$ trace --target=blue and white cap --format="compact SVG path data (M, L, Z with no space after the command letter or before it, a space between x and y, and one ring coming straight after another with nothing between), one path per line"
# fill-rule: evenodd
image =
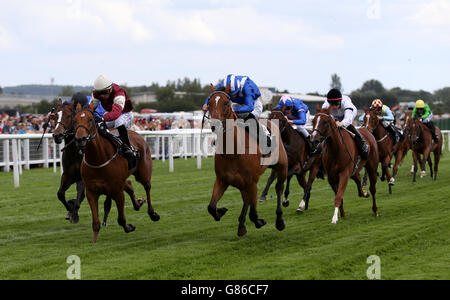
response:
M243 79L239 80L235 75L232 74L230 74L226 76L222 83L223 86L226 87L230 84L230 92L232 96L236 96L239 92L241 97L242 95L242 89L244 85L248 78L247 76L241 78Z
M293 106L293 101L291 97L287 95L283 95L280 100L281 104L282 102L284 107L288 107Z

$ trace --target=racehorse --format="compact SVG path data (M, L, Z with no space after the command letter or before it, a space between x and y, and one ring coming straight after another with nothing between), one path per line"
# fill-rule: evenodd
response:
M343 196L350 177L354 180L358 188L359 197L369 197L368 193L362 189L361 182L360 171L363 167L367 170L370 182L370 192L372 196L372 210L374 215L378 216L375 196L376 192L377 172L377 168L379 161L378 147L375 139L366 128L360 128L359 131L366 141L369 147L368 160L362 160L360 159L356 145L351 135L353 134L343 128L338 127L334 119L330 114L331 107L327 109L321 109L316 104L316 112L313 122L312 142L317 146L321 143L323 145L322 164L327 174L328 181L335 194L335 209L331 223L336 224L338 220L338 208L342 217L346 217L343 206Z
M76 114L73 120L75 135L75 142L78 148L85 152L81 166L81 175L86 188L86 195L89 202L92 214L93 242L97 242L100 229L100 222L98 216L98 199L101 194L105 194L115 200L118 211L118 223L123 227L125 232L128 233L135 230L135 226L131 224L127 224L124 212L124 189L126 189L126 180L132 173L137 181L142 184L146 192L148 207L147 211L152 221L159 221L160 217L153 209L150 196L152 167L152 159L149 145L145 141L140 135L133 131L128 131L130 141L134 148L138 150L140 159L136 166L128 171L128 162L126 158L119 154L119 148L111 143L108 139L99 134L94 117L93 104L83 109L79 103L76 108ZM135 208L139 209L143 203L132 202Z
M282 111L278 111L272 110L268 120L273 119L278 120L280 133L288 158L288 174L285 192L284 195L283 206L285 207L289 206L289 201L288 197L290 193L290 181L294 175L295 175L299 184L304 190L304 196L296 212L302 212L308 208L312 184L320 168L320 164L313 163L311 167L307 184L305 181L305 175L307 171L303 168L308 155L306 142L299 132L294 129L287 121ZM266 186L260 197L260 201L265 201L269 189L271 185L276 178L276 171L272 170L267 182ZM319 161L320 157L316 156L310 159L313 159Z
M395 179L393 175L391 178L389 167L391 160L394 154L394 140L388 132L381 123L383 119L374 112L375 111L364 109L365 113L364 118L364 123L363 127L373 134L376 140L378 148L379 156L379 160L382 166L382 172L381 181L385 181L387 178L389 189L389 193L392 194L392 187L395 183Z
M75 145L74 140L75 134L73 124L73 117L75 114L74 108L75 102L70 103L59 101L56 112L50 115L50 118L55 121L55 127L53 137L56 144L61 144L64 139L65 145L63 149L61 165L62 163L63 173L61 177L59 189L57 193L58 198L66 208L68 212L66 219L73 223L79 223L78 211L85 196L85 187L80 174L80 169L83 156ZM66 202L65 192L76 182L77 197ZM107 196L104 205L104 215L103 226L106 226L107 219L111 206L111 197ZM133 203L136 203L134 192L131 181L127 181L125 190L129 195ZM134 207L138 209L145 201L139 198L137 201L139 207Z
M431 133L427 126L422 123L418 118L414 118L409 120L408 125L410 131L409 135L412 143L413 163L414 168L413 171L413 182L416 182L416 175L418 168L417 164L420 159L421 174L421 178L426 177L426 162L428 162L430 168L431 178L435 181L437 177L438 167L442 150L443 137L440 129L436 126L436 134L440 140L437 144L433 141ZM433 171L433 167L430 155L432 151L434 154L434 173ZM423 155L423 159L421 159L421 155Z
M221 153L216 152L215 157L215 168L216 178L211 199L208 207L208 211L216 221L219 221L227 211L227 208L217 208L217 204L226 190L230 185L240 190L243 201L243 205L241 213L239 217L238 236L242 238L247 232L245 221L249 205L250 207L249 219L254 223L256 228L260 228L266 224L265 219L259 219L257 212L257 184L261 174L265 171L270 163L262 163L263 157L254 137L250 135L248 130L239 126L225 126L231 123L235 124L239 121L232 107L230 97L230 85L226 86L225 91L215 91L213 85L211 85L211 94L208 101L208 110L212 119L220 125L223 129L221 133L216 126L212 124L212 129L218 136L222 138L223 145L216 143L216 150L226 150ZM288 162L286 153L280 137L278 135L275 141L278 147L278 154L272 166L277 175L276 191L277 195L276 223L276 227L280 232L285 228L285 224L282 218L281 196L287 175ZM238 141L244 141L245 145L245 149L238 151ZM272 126L272 133L276 134L277 128ZM231 147L232 144L233 149L225 149ZM250 151L254 149L257 151Z
M396 146L395 153L394 152L395 158L395 163L393 169L393 177L397 176L398 170L398 169L403 160L406 156L408 152L411 148L411 142L409 136L409 129L406 125L411 117L412 112L410 111L405 113L404 122L403 126L402 126L404 137Z

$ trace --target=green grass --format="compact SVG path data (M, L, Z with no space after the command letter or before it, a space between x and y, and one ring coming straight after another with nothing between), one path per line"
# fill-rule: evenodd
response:
M450 153L446 151L442 158L437 182L433 182L429 176L413 184L408 172L411 165L411 153L401 168L391 197L385 182L377 182L377 201L380 217L372 217L371 200L358 198L354 182L350 183L344 196L347 219L340 219L336 226L330 225L334 207L334 196L327 182L319 179L314 183L309 211L301 215L294 212L303 194L299 186L292 181L291 190L291 207L283 209L286 229L280 233L275 227L276 200L273 186L270 192L271 197L267 202L258 204L259 215L269 223L259 230L247 219L248 234L242 238L237 238L237 227L242 201L238 190L229 187L218 207L227 207L229 211L220 222L215 222L207 211L214 180L213 159L204 159L202 170L196 170L196 160L175 160L175 173L168 173L168 164L155 160L152 182L152 197L154 208L162 216L158 223L151 222L145 209L135 213L128 198L126 204L126 220L138 228L127 235L117 223L117 210L113 204L108 226L101 229L98 244L92 244L91 213L86 199L83 203L80 212L80 224L73 225L64 220L65 212L56 195L59 184L59 173L53 173L52 169L36 169L22 172L20 188L14 189L12 173L0 173L0 279L66 279L67 257L74 254L81 258L81 279L339 279L366 279L367 259L369 255L378 255L381 260L381 279L450 279ZM137 197L144 197L145 193L140 185L134 182ZM266 171L259 184L261 192L268 175ZM67 199L74 198L75 186L68 191Z

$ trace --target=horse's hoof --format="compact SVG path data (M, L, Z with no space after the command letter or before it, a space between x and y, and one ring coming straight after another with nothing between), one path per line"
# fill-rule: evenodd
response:
M421 173L421 178L422 178L426 177L426 173L427 172L423 171Z
M155 222L156 222L160 220L160 218L159 214L158 214L155 212L150 213L149 211L149 215L152 221Z
M102 223L103 228L104 227L108 226L107 225L107 224L104 220Z
M219 220L225 215L228 210L227 208L219 208L218 210L217 208L217 213Z
M132 224L127 224L125 228L125 232L128 233L135 231L136 227Z
M282 205L284 206L282 207L289 207L290 203L288 199L287 201L283 201Z
M67 213L66 217L65 215L65 220L71 220L71 213Z
M70 222L73 224L77 224L79 221L79 215L77 214L73 214L71 218L70 217Z
M385 177L380 177L381 182L383 182L387 179Z
M263 219L257 219L255 223L255 227L258 229L262 227L268 223Z
M276 227L279 231L283 231L284 230L286 226L285 227L285 223L283 219L277 219L276 223Z
M245 226L241 227L239 227L238 230L238 236L241 237L245 236L247 232L247 230Z
M370 195L367 191L363 191L363 193L362 197L367 198L371 197L370 196Z
M303 209L299 207L300 208L297 208L296 212L299 213L303 213L304 211L304 209Z
M141 208L146 202L146 200L144 199L139 199L137 200L138 208L137 210L139 210L139 208Z
M266 201L266 197L265 196L261 196L259 200L259 202L262 202Z

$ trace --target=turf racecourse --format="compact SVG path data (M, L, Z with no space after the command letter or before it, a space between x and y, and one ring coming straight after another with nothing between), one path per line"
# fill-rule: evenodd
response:
M259 215L269 223L259 230L247 219L248 234L242 238L237 238L237 225L242 203L240 192L230 187L218 205L230 209L221 222L215 222L207 210L214 180L213 159L203 159L203 169L196 170L196 160L175 160L175 173L168 173L168 164L155 160L152 184L152 198L155 209L162 217L156 224L150 220L144 209L136 213L127 197L126 202L127 222L136 225L136 231L126 235L117 223L117 208L113 205L107 228L101 228L98 245L92 243L91 215L88 203L84 201L80 210L80 224L73 225L64 220L65 212L56 197L59 180L59 170L56 174L50 169L35 169L23 172L20 188L14 189L12 173L0 173L0 279L66 279L67 257L74 254L81 258L81 279L227 279L366 279L367 257L377 254L381 260L381 279L450 279L450 154L447 150L442 158L437 182L433 182L429 176L412 185L409 172L411 164L411 152L401 168L392 195L388 195L386 183L378 182L378 204L380 217L372 217L371 200L358 198L355 185L351 182L344 196L347 219L340 219L336 226L330 225L333 212L333 194L326 181L319 180L314 183L309 210L303 214L294 213L302 194L297 184L292 184L291 206L284 209L285 229L282 233L275 229L275 214L276 204L273 186L268 201L258 204ZM137 196L142 198L145 194L141 186L134 182ZM260 191L269 175L266 171L259 184ZM76 194L73 186L68 192L68 200Z

